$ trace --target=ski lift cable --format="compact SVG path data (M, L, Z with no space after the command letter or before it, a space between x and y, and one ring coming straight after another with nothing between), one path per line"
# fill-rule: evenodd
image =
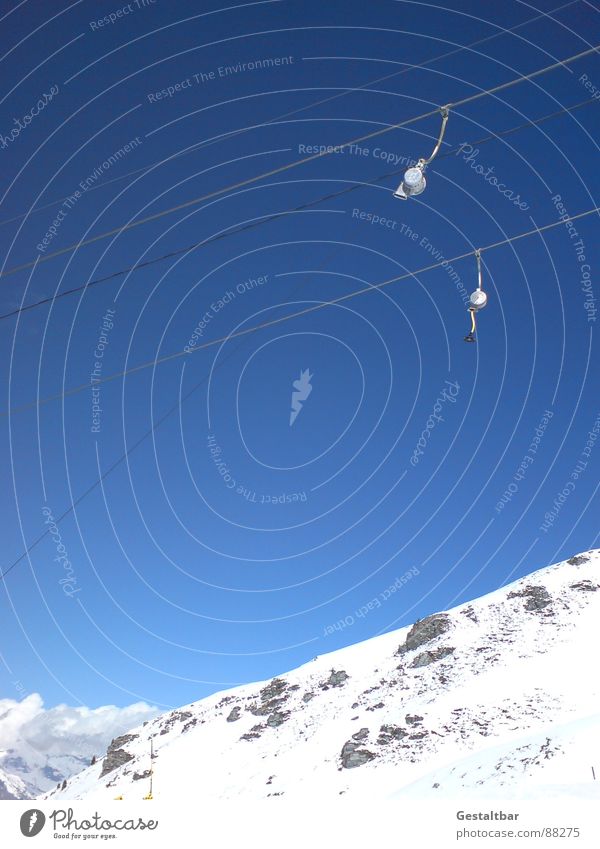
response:
M160 426L179 405L179 400L176 405L164 414L153 423L152 428L140 437L126 449L125 453L111 464L94 483L89 486L55 521L57 525L72 512L107 476L155 430ZM416 275L440 267L444 262L440 262L419 270L407 273L362 290L358 290L340 298L320 304L283 318L278 321L286 320L314 311L350 298ZM478 250L490 250L536 233L544 232L565 222L560 221L550 223L521 234L494 243ZM47 536L49 530L44 530L0 576L0 580L4 580L9 573ZM90 383L74 389L29 405L0 413L0 418L53 400L61 398L90 387ZM570 220L574 221L600 211L600 206L571 216ZM470 251L446 261L451 264L469 256L474 252ZM117 375L109 376L106 380L115 378L140 369L140 366ZM267 325L266 323L250 330L253 332ZM230 339L243 334L237 333L225 338ZM222 340L215 340L210 344L216 344ZM190 395L197 388L198 384L186 397ZM154 361L158 363L167 358ZM173 354L167 359L174 359Z
M453 109L474 102L482 98L510 88L523 82L531 80L558 68L563 67L599 51L600 44L525 75L520 76L486 90L480 91L442 107L438 107L425 113L407 119L401 122L378 129L348 141L295 161L210 192L164 210L77 242L31 261L18 265L0 273L0 278L6 277L80 248L158 219L170 214L236 190L284 172L290 169L322 158L331 154L334 148L338 150L361 143L433 116L438 115L444 108Z
M499 37L512 33L516 30L543 18L549 18L556 13L577 4L580 0L572 0L553 9L528 19L508 29L502 28L497 32L433 57L417 64L412 64L369 81L360 86L340 92L277 116L259 126L267 126L282 119L346 96L350 93L356 92L403 74L426 67L431 64ZM229 139L248 132L252 127L238 129L225 134L213 140L199 142L164 159L158 160L144 167L132 170L116 177L111 178L89 188L88 193L102 188L133 175L151 171L156 167L180 157L221 142L225 138ZM43 205L34 207L30 210L7 219L0 220L0 227L52 207L69 199L69 195L50 201Z
M279 219L287 215L307 209L326 201L333 200L356 190L379 183L403 172L405 168L399 168L374 178L369 183L359 183L330 194L325 195L286 211L265 216L239 227L229 228L215 235L185 247L179 248L151 259L111 273L78 286L32 303L24 305L4 314L0 314L0 321L82 291L91 287L172 258L220 240L261 226ZM596 98L590 98L535 119L468 143L472 146L485 144L524 129L541 124L562 114L570 113L582 107L600 103ZM460 148L456 147L439 154L439 159L454 155Z
M197 345L190 351L179 351L145 362L122 371L95 380L94 384L86 383L42 399L0 412L0 419L65 398L91 388L138 372L197 352L290 320L339 304L357 296L381 289L395 283L461 260L474 255L477 251L471 250L464 253L374 284L350 292L337 298L320 302L310 306L235 332ZM563 220L557 220L477 249L481 253L506 245L535 234L563 225ZM600 211L600 206L569 216L570 223Z

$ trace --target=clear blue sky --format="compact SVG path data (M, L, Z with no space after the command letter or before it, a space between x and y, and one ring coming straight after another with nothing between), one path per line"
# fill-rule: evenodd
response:
M377 178L431 151L440 125L437 116L391 131L352 150L331 155L177 211L0 279L1 313L47 297L357 184L356 190L1 321L3 571L47 528L53 530L6 577L1 593L0 697L39 691L47 703L180 705L235 683L269 677L310 659L486 592L539 567L598 545L599 387L595 299L600 297L597 215L483 253L488 306L480 315L477 346L463 342L469 323L462 294L476 288L474 256L386 287L128 375L35 408L41 399L211 340L459 255L599 205L599 102L457 153L455 149L600 94L600 59L594 56L451 112L442 153L429 169L427 191L406 204L393 198L399 177ZM4 270L302 158L307 146L336 145L526 74L600 43L600 12L587 2L555 3L403 2L261 2L226 8L212 2L83 3L2 5L1 247ZM312 389L290 426L293 384L307 368ZM486 43L379 82L375 80L491 35ZM51 525L131 448L131 452L62 521Z

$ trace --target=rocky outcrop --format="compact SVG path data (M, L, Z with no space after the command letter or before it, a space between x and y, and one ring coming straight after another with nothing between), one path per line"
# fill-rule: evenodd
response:
M363 765L374 759L376 755L366 749L360 749L360 743L349 739L344 745L341 754L342 767L348 769L355 768Z
M227 717L226 722L232 722L236 721L240 719L241 709L239 706L235 706L231 711Z
M280 697L284 692L288 686L286 682L282 679L274 678L271 682L260 691L261 701L265 702Z
M460 611L464 615L472 621L477 624L478 620L477 616L473 608L470 606Z
M267 716L277 711L288 700L288 694L285 692L288 686L286 682L282 679L274 678L271 682L260 691L260 704L254 702L245 707L253 716Z
M323 690L327 689L330 687L338 687L342 686L349 677L349 676L344 670L336 671L332 669L329 678L324 682L320 685Z
M280 712L276 711L271 714L267 720L267 725L270 727L277 727L284 723L289 717L290 713L288 712Z
M583 591L596 591L600 589L600 585L592 583L591 581L586 579L576 583L570 585L569 588L571 589Z
M408 732L404 729L398 726L389 724L380 726L380 732L377 741L378 745L387 745L408 735Z
M456 648L447 646L437 649L423 652L416 656L410 665L411 668L418 668L423 667L440 660L454 653L455 649Z
M570 565L574 565L576 566L581 565L589 561L589 557L582 555L577 555L565 561Z
M417 649L426 643L447 632L451 626L450 619L448 615L444 613L434 614L422 620L418 620L412 627L408 633L404 644L398 650L397 654L402 654Z
M250 704L246 708L253 716L267 716L275 711L286 702L286 697L281 698L276 698L259 705L255 703Z
M100 774L100 779L102 777L133 759L133 755L126 751L124 747L129 743L136 739L139 735L135 734L127 734L113 739L110 744L103 762L102 770Z
M363 727L359 731L352 735L352 739L358 742L363 742L368 738L369 732L369 728Z
M507 599L518 598L526 598L524 608L529 611L537 611L545 608L552 603L552 599L545 587L541 586L534 586L530 585L519 591L508 592Z

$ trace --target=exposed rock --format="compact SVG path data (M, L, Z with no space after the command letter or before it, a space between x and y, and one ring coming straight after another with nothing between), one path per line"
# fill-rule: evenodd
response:
M170 722L180 721L184 721L191 718L194 715L188 711L176 711L171 714L172 719L171 717Z
M110 744L103 762L102 770L100 774L100 778L133 759L133 755L127 752L123 747L138 737L140 735L134 734L127 734L113 739Z
M411 668L420 668L442 659L455 652L455 647L444 646L437 649L423 652L416 656L410 665ZM446 683L445 679L442 683Z
M287 701L286 697L281 698L274 698L265 702L259 706L255 703L250 704L246 708L253 716L267 716L275 711Z
M462 614L466 616L470 619L475 623L478 623L478 619L474 610L471 606L470 606L460 611Z
M233 722L239 720L241 712L241 708L239 706L235 706L227 717L226 722Z
M287 687L287 683L282 679L274 678L271 682L260 691L260 696L262 701L265 702L272 700L282 695Z
M407 714L405 717L405 721L408 725L412 725L417 724L423 721L423 717L418 715L411 715Z
M245 740L247 741L258 738L261 736L259 733L250 732L243 734L240 738L240 740Z
M600 589L600 585L594 584L589 580L586 579L579 582L570 585L570 589L574 589L584 591L596 591Z
M409 733L404 729L395 725L382 725L380 728L380 732L377 743L381 745L386 745L396 740L402 739L404 737Z
M362 742L362 741L366 740L369 734L369 729L365 727L352 735L352 739L356 741Z
M445 633L450 629L451 625L449 615L442 613L432 615L416 622L408 633L404 644L400 646L397 653L401 654L415 649Z
M289 695L284 692L289 687L283 679L275 678L260 691L261 704L259 706L255 701L248 705L244 708L256 716L267 716L275 712L287 701Z
M150 777L150 771L151 770L147 769L142 773L134 772L132 777L133 778L131 779L136 781L142 779L146 779Z
M373 710L384 708L385 706L383 702L380 702L372 706L366 708L367 711L375 711Z
M530 585L521 590L508 593L507 599L518 597L526 598L525 609L529 611L541 610L552 603L552 599L545 587L541 586L534 586Z
M336 671L332 669L329 677L326 681L321 684L321 688L324 689L330 686L333 687L337 687L342 686L349 677L347 673L344 670Z
M267 725L271 727L278 727L289 718L290 712L278 712L276 711L271 714L267 720Z
M315 695L315 694L311 692L308 692L303 695L302 700L303 702L307 703L316 696Z
M349 740L344 745L341 753L342 767L347 769L356 768L374 759L376 755L365 749L359 748L359 743Z
M588 557L581 555L577 555L565 561L569 564L577 566L589 561Z

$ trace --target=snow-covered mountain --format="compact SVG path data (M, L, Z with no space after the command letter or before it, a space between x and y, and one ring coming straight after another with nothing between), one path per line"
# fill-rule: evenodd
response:
M46 709L39 693L30 693L19 699L0 699L0 799L30 799L48 791L88 766L93 756L104 751L112 738L134 725L157 716L158 710L154 707L141 702L123 707L107 705L96 708L81 706L73 707L63 704Z
M31 798L29 794L29 788L21 779L6 772L0 768L0 800L17 800Z
M0 753L0 799L32 799L67 778L78 773L90 764L90 758L70 756L54 756L49 757L32 750L27 757L10 750Z
M428 617L412 625L323 656L269 682L241 686L162 715L113 740L104 758L68 781L66 790L55 790L43 797L56 801L71 799L142 799L149 791L150 741L154 744L153 798L236 799L366 796L385 798L423 796L442 798L465 793L492 797L543 798L568 794L600 799L600 677L597 657L600 633L600 551L595 550L538 571L473 602Z

